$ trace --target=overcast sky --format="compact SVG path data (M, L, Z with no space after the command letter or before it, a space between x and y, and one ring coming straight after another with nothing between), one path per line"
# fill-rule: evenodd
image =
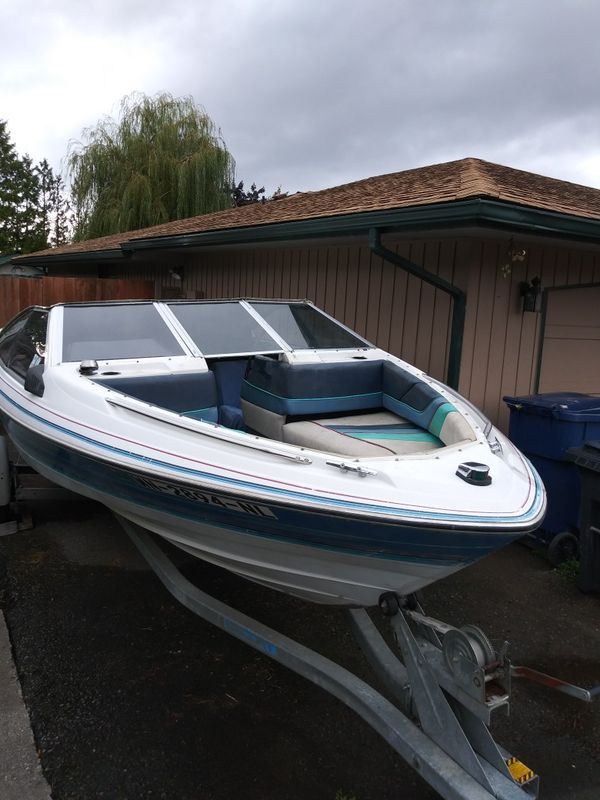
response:
M471 156L600 188L600 125L599 64L600 1L596 0L267 0L67 0L0 0L0 119L5 119L16 150L38 161L45 157L58 171L70 142L105 115L117 116L121 97L135 91L193 96L217 124L237 165L237 179L287 191L319 189L374 175Z

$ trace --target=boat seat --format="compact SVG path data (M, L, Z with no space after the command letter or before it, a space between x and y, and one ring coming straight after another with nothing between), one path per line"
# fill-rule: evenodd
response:
M283 426L283 440L288 443L304 447L342 455L371 457L412 453L429 451L444 446L439 438L389 411L381 411L371 413L325 419L291 422Z
M250 359L241 390L241 404L246 425L261 435L303 446L326 450L351 455L373 455L391 451L395 453L418 452L476 438L474 432L454 406L430 384L391 361L362 360L311 364L291 364L261 356Z
M117 376L108 378L96 378L95 382L111 389L152 404L192 418L216 423L218 419L217 391L215 377L212 372L196 372L187 373L171 373L156 375Z
M240 400L242 382L247 368L248 358L241 359L224 359L212 362L209 366L215 376L217 392L219 423L227 427L235 429L244 429L244 423Z

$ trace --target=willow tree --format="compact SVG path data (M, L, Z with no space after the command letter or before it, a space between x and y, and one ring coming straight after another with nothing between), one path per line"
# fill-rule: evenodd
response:
M165 92L152 97L136 94L123 98L118 119L104 118L83 133L83 141L71 145L68 160L76 222L75 239L80 240L142 228L178 219L223 209L231 206L231 188L234 176L234 160L227 150L219 130L203 109L195 104L191 97L175 98Z

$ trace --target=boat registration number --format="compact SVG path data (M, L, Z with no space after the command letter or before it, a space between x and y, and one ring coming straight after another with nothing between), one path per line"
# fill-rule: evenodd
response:
M190 487L183 486L141 476L135 476L138 483L144 487L159 492L232 511L248 514L255 516L276 518L275 514L266 506L248 501L237 500L233 498L208 492Z

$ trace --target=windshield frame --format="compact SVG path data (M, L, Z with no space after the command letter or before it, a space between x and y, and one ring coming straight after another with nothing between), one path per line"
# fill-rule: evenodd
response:
M163 359L176 360L192 357L206 359L232 358L256 355L283 355L293 353L325 353L373 350L378 348L355 331L315 305L311 301L298 299L248 298L186 299L112 301L107 302L99 301L59 304L52 307L49 322L52 332L51 360L53 364L68 363L79 363L80 359L63 359L65 310L71 307L136 306L153 306L159 317L174 338L181 351L170 355L148 356L112 357L95 359L104 362L125 362ZM274 347L260 350L255 349L215 352L203 351L176 315L172 307L181 305L194 306L219 304L240 305L249 316L274 343ZM261 304L299 305L308 307L357 340L356 344L346 347L331 346L311 347L296 347L288 343L284 338L260 313Z
M290 306L295 305L302 305L310 308L316 313L324 317L359 341L355 345L351 345L347 347L333 346L328 346L312 347L308 345L304 347L296 347L290 344L276 330L275 332L285 344L288 351L293 352L350 351L356 350L377 349L377 347L358 333L308 300L290 300L262 298L258 299L248 299L246 302L254 307L263 304L273 305L277 304ZM264 318L262 318L258 309L255 309L265 325L268 325L270 330L274 330Z

